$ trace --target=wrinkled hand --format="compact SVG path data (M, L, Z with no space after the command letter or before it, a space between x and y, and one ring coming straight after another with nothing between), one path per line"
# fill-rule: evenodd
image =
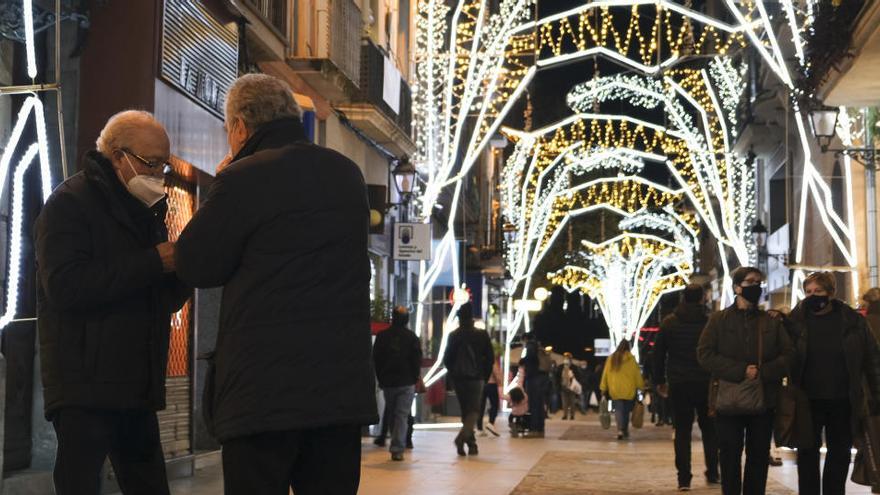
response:
M668 386L667 384L658 384L656 387L657 392L660 396L664 398L668 398L669 393Z
M758 373L759 371L757 366L755 365L749 365L746 369L746 378L752 380L757 378L758 377Z
M161 258L164 273L168 273L176 271L175 260L175 244L171 242L164 242L155 246Z
M217 166L215 170L215 173L219 173L223 170L229 166L232 161L233 158L231 154L227 153L227 154L221 161Z

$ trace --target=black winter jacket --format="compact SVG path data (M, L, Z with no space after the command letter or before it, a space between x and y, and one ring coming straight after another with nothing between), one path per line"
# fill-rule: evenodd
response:
M150 209L128 193L107 159L93 150L87 154L83 169L58 186L47 201L35 223L35 237L38 281L37 294L39 338L46 418L51 418L58 409L69 406L103 409L164 409L166 368L168 355L170 316L184 304L191 292L172 274L163 274L162 263L155 246L168 239L164 220L167 209L164 201Z
M854 417L853 425L857 438L861 438L857 431L861 422L854 419L864 416L868 399L875 401L880 400L880 352L877 341L861 315L842 301L832 299L833 310L841 312L843 338L844 356L849 379L849 397ZM806 368L807 348L809 337L806 324L806 311L801 302L792 312L785 322L793 341L796 350L791 369L792 382L797 386L801 386ZM871 397L865 397L865 384Z
M739 310L734 302L730 307L712 314L698 343L698 360L702 367L709 371L713 378L738 383L745 379L746 368L750 365L758 363L758 352L757 331L760 320L764 320L763 343L763 357L759 372L760 377L763 381L766 404L774 407L782 380L788 373L794 350L788 334L780 321L772 318L763 310Z
M695 382L709 382L710 374L700 366L697 357L697 345L708 320L706 307L699 303L680 303L673 313L667 317L661 322L653 350L654 366L653 380L655 384Z
M422 355L419 338L405 326L393 326L377 335L373 348L373 357L379 386L383 388L408 386L416 384L420 376Z
M478 330L471 326L459 328L450 333L447 345L443 359L443 363L453 381L457 379L472 380L487 380L492 372L494 356L494 350L487 332L482 330ZM467 351L465 347L469 347L475 359L474 372L463 375L455 373L457 360L462 358Z
M369 215L365 183L358 166L339 153L307 142L299 119L281 119L263 125L250 137L231 164L215 177L206 198L177 242L176 259L179 276L191 285L202 288L224 286L216 348L214 382L206 383L205 409L215 436L222 441L261 432L374 423L378 421L375 397L375 378L372 364L369 307L370 270L367 250Z

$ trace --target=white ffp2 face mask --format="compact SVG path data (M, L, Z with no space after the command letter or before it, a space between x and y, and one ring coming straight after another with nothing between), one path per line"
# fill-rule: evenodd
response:
M156 176L140 175L136 172L127 154L126 153L125 157L134 175L126 184L128 191L148 207L152 207L166 196L164 186L164 179Z

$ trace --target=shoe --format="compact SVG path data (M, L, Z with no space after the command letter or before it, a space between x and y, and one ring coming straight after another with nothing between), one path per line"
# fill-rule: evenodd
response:
M566 415L562 417L562 420L568 420L568 416Z
M679 492L685 492L690 491L690 487L685 485L681 486L679 486L678 489Z
M376 446L380 447L384 447L386 445L386 441L385 437L377 437L376 438L373 442Z
M501 436L500 435L495 429L493 424L487 424L485 428L488 432L497 437Z
M391 456L391 460L394 461L402 461L404 460L404 456L403 453L392 453Z
M526 433L523 436L527 438L544 438L545 435L543 431L539 431L531 430Z
M487 437L488 435L488 434L485 430L481 430L478 435L480 437Z
M476 442L468 442L467 444L468 450L467 452L469 456L473 456L478 455L479 451Z
M454 441L457 450L457 454L460 456L466 456L467 454L464 449L464 441L460 439L456 438Z
M618 432L617 436L617 440L623 440L624 438L624 434L622 432Z
M413 443L411 439L408 439L406 442L406 449L412 450L414 448Z
M720 478L717 474L713 476L710 476L708 472L705 472L704 474L706 478L707 483L711 485L716 485L721 483Z
M769 465L772 466L776 467L784 465L783 464L783 460L782 462L781 458L770 456L769 461Z

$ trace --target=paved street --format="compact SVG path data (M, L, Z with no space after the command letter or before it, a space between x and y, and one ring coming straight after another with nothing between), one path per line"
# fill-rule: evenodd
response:
M548 421L547 437L543 439L511 439L505 431L500 438L479 438L480 456L459 459L452 444L455 433L450 429L416 431L414 439L416 450L408 452L406 462L392 463L386 450L376 447L366 438L364 444L363 476L360 493L364 495L412 494L449 495L479 494L490 495L653 493L676 493L670 427L647 426L641 430L634 430L628 443L613 440L613 430L605 431L598 427L595 414L574 422L555 420ZM212 466L199 471L195 478L175 481L172 486L173 495L212 495L222 493L220 466ZM796 494L796 468L792 453L783 453L784 467L771 468L767 494ZM695 457L693 493L720 493L720 488L710 488L703 482L700 445L694 444ZM868 488L849 484L847 494L871 493ZM497 424L506 423L502 417Z

